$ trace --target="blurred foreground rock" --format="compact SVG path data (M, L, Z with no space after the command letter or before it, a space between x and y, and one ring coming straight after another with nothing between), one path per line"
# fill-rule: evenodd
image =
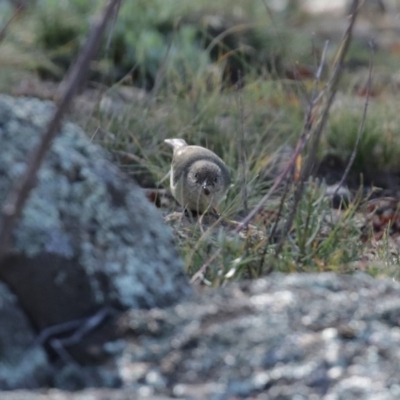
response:
M50 325L85 316L100 306L109 305L117 308L166 306L189 292L187 281L170 232L164 226L160 214L148 201L139 187L108 161L105 152L91 143L84 133L75 125L66 122L54 143L39 174L39 183L32 193L16 233L13 253L1 267L0 277L15 291L28 314L38 328L42 329ZM0 206L14 182L25 170L27 154L38 142L53 112L53 104L33 99L15 99L3 96L0 100Z
M89 389L72 393L56 390L37 392L20 391L0 394L1 400L62 400L66 399L79 400L105 399L110 400L151 399L212 399L216 400L237 399L325 399L389 400L400 398L400 284L387 280L378 280L366 275L340 276L330 273L315 274L274 274L265 279L231 285L221 290L207 290L190 300L166 309L138 310L128 311L115 320L122 344L121 351L115 356L122 387L120 390L102 389Z
M78 127L70 123L65 123L55 141L40 171L38 185L33 191L24 210L22 219L15 232L12 253L0 266L0 279L7 284L17 297L28 319L37 333L51 326L92 316L104 309L104 318L100 318L98 324L111 312L131 308L165 307L191 293L187 278L183 271L183 265L174 246L172 234L164 224L158 210L150 204L140 188L109 161L104 151L92 143ZM54 110L54 104L34 99L0 96L0 206L2 205L14 182L20 178L26 167L27 156L40 139ZM19 322L13 320L14 313L2 314L2 326L18 326ZM20 345L18 335L8 339L9 347ZM1 382L0 372L0 387L7 388ZM66 330L71 334L71 327Z
M33 388L38 387L46 382L48 376L49 368L47 357L45 351L38 344L34 345L35 333L30 325L28 320L19 306L17 298L10 292L6 285L0 282L0 389L12 389L20 387L26 387Z
M143 364L157 377L162 390L154 390L184 399L312 399L400 399L400 285L387 280L377 280L367 275L339 276L332 273L317 274L295 274L287 276L275 274L265 279L234 285L218 292L207 291L191 302L178 305L169 310L133 311L121 319L128 342L123 359L130 361L131 380L136 370ZM144 383L150 373L143 372Z

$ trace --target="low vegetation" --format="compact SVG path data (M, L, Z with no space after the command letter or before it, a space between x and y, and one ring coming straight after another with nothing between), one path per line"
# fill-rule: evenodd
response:
M262 1L243 2L238 0L192 2L157 0L126 1L91 71L89 90L97 94L87 99L92 105L90 113L76 111L70 116L84 127L90 137L114 154L121 167L146 187L165 187L171 154L163 139L182 136L188 143L206 146L220 155L231 169L234 184L220 210L223 221L241 221L266 193L290 158L303 130L304 120L312 95L322 90L332 72L335 53L343 41L331 39L323 56L325 36L312 34L315 21L297 9L271 13ZM366 42L355 35L327 124L323 131L312 176L305 183L298 204L296 198L299 182L297 175L305 160L298 156L292 180L285 180L250 226L238 235L221 223L205 227L198 221L183 232L177 232L179 246L189 274L193 275L221 249L200 278L208 285L220 285L229 280L259 276L274 271L326 271L351 272L360 269L397 278L397 248L388 234L376 242L361 212L363 204L380 188L393 190L399 167L399 118L395 67L399 55L388 47L373 53L373 85L367 83L371 50ZM13 93L24 80L60 81L76 56L95 13L102 5L101 1L70 0L66 1L38 0L35 5L21 13L10 26L0 46L0 90ZM367 97L370 103L360 143L346 183L351 188L352 200L334 210L331 197L326 196L326 186L340 181L356 145ZM11 8L1 4L4 25L13 12ZM321 59L324 65L321 81L316 83L314 76ZM340 38L344 32L336 29L331 36ZM362 228L370 234L362 241ZM331 166L326 157L336 160Z

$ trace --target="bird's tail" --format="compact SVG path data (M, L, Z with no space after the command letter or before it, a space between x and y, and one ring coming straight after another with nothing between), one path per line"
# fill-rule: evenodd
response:
M176 148L187 146L187 144L185 140L178 138L174 138L170 139L165 139L164 141L174 149L178 149Z

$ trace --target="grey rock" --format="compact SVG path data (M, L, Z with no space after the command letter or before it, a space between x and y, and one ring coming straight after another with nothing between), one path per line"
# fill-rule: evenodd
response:
M107 153L92 143L76 125L65 122L54 142L39 173L38 185L32 192L15 233L12 253L0 266L0 278L8 284L18 297L23 308L38 330L67 321L88 316L95 310L105 306L123 309L161 307L172 304L190 293L190 287L183 270L183 264L176 251L170 231L164 226L160 213L147 200L139 187L110 162ZM15 98L0 95L0 207L14 182L25 172L27 156L40 139L55 108L54 103L28 98Z
M140 366L146 365L149 371L157 366L170 386L161 393L178 395L186 399L227 399L231 398L250 399L323 399L327 400L368 399L398 399L400 391L400 284L387 280L377 280L367 275L339 276L332 273L313 274L273 275L265 279L233 285L220 291L207 291L191 301L164 310L130 311L121 319L121 328L125 327L127 345L122 359L130 362L120 364L121 369L133 371ZM125 385L131 385L136 379L134 374L121 373L125 380Z
M400 284L389 280L380 280L361 273L351 276L323 273L319 274L275 274L260 280L232 284L221 290L205 290L185 302L164 309L130 310L115 319L119 334L125 345L115 352L114 367L118 370L122 383L122 389L87 389L74 392L63 390L0 392L1 400L56 400L71 399L75 400L108 399L113 400L138 399L163 399L176 398L188 400L210 399L215 400L240 399L275 400L279 399L366 400L398 400L400 393Z
M46 354L40 346L34 344L35 334L26 317L19 306L17 299L3 283L0 283L0 388L9 390L21 387L35 388L46 385L49 374Z

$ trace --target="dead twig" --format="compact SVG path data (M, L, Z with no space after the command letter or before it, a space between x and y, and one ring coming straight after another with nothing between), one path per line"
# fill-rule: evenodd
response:
M243 79L239 70L239 80L237 86L237 102L239 114L239 124L237 142L237 147L239 163L240 172L241 176L240 178L241 194L243 205L243 209L245 213L248 213L248 196L246 182L246 158L244 142L245 133L244 132L244 112L243 97L240 89Z
M316 152L323 129L325 126L331 105L336 92L338 83L342 72L344 58L347 52L351 39L352 30L356 19L358 8L357 7L351 17L350 22L341 43L335 58L334 69L330 79L322 91L310 102L309 109L305 119L304 127L293 153L287 164L272 186L250 213L244 219L233 232L237 234L247 227L252 220L262 209L264 205L270 198L273 193L282 183L294 167L297 159L307 143L311 140L309 156L302 169L300 179L295 192L293 208L284 229L282 237L277 247L276 254L279 254L284 242L285 237L291 228L298 203L302 195L304 184L308 178L314 165ZM222 250L218 249L201 267L192 277L191 282L197 281L205 272L210 264L220 255ZM322 59L321 64L325 61Z
M280 254L287 234L291 229L298 204L302 196L305 183L309 177L316 162L317 151L323 130L325 127L333 100L336 94L339 81L342 74L344 59L347 53L351 40L353 28L355 23L359 8L357 6L351 16L350 21L335 57L334 67L331 76L323 90L319 94L315 100L311 104L308 115L311 119L310 132L309 130L310 146L308 150L308 156L301 171L300 178L295 191L294 196L292 209L284 228L283 234L275 250L276 257Z
M368 109L372 83L373 56L373 47L371 42L370 45L370 53L369 68L367 86L367 90L361 122L358 130L355 144L351 155L348 163L341 179L333 195L334 198L340 189L343 185L346 180L355 159L359 146L364 130L365 123Z
M94 57L99 47L102 37L111 18L118 12L122 0L108 0L101 17L93 28L87 40L76 61L68 73L64 84L60 83L61 94L58 106L49 125L38 146L31 153L28 158L26 171L20 180L16 182L5 202L1 212L0 239L0 265L9 250L13 231L31 191L35 187L37 179L37 173L51 144L59 129L64 115L73 98L84 81L88 73L90 62Z
M0 30L0 42L3 41L6 36L7 31L10 25L14 20L20 14L24 7L21 3L15 10L12 15L2 28Z

